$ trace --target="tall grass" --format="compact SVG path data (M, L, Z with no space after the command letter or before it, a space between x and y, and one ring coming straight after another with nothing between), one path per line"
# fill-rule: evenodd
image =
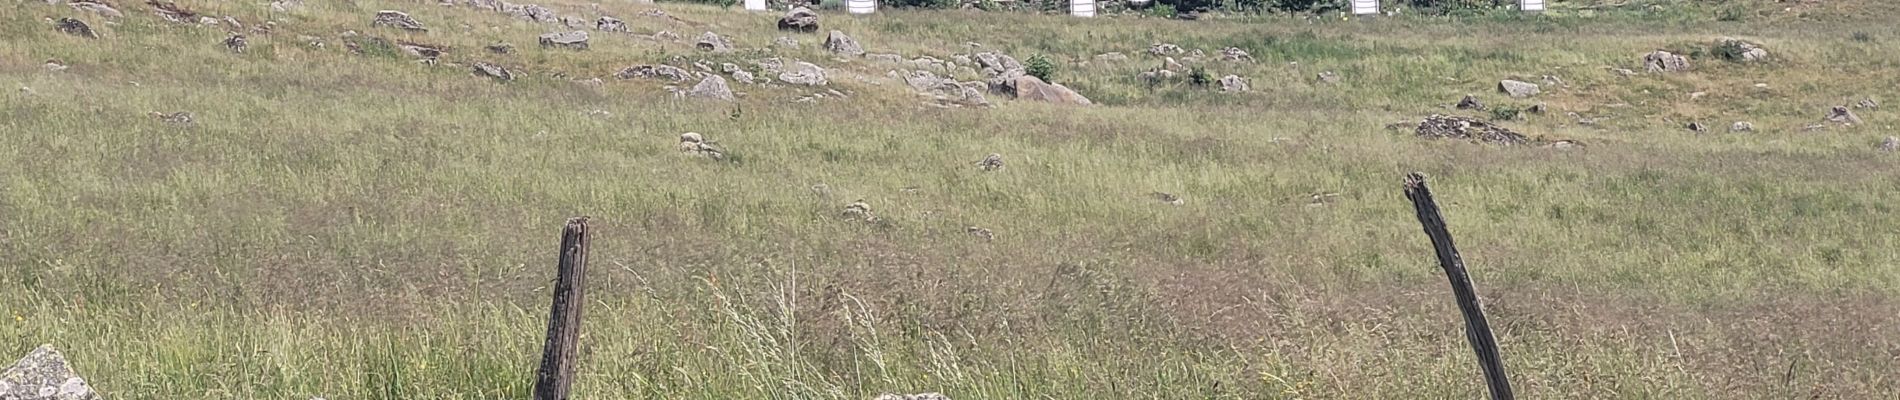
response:
M734 55L701 55L687 43L599 33L587 52L535 48L534 36L554 28L434 2L313 2L285 15L253 3L186 2L201 11L278 24L241 55L223 50L221 29L165 23L132 3L116 23L35 1L1 6L0 127L0 354L20 354L44 342L62 347L98 389L111 398L524 398L539 348L560 220L590 214L596 225L577 398L868 398L879 393L937 391L959 398L1441 398L1478 396L1477 373L1428 248L1397 189L1402 172L1430 173L1492 314L1512 372L1527 398L1873 398L1896 391L1890 332L1898 323L1893 161L1873 146L1895 122L1885 111L1863 111L1864 126L1801 134L1826 109L1897 85L1892 41L1850 41L1852 31L1891 37L1885 5L1863 1L1740 23L1637 13L1562 11L1540 16L1405 17L1347 21L1261 16L1188 22L1128 17L1088 19L962 11L893 11L872 17L824 16L874 51L949 59L971 41L1024 58L1041 53L1060 68L1059 80L1104 105L1079 109L1006 101L991 109L936 109L885 76L894 66L831 57L806 34L803 49L768 51L775 16L680 4L660 7L685 22L638 15L645 5L546 2L565 15L617 15L642 34L720 32L745 49ZM660 82L611 80L616 69L678 57L738 63L769 55L822 63L847 98L794 103L817 89L739 85L740 102L713 103L674 98ZM1504 124L1524 132L1590 144L1576 152L1427 141L1383 126L1449 109L1466 92L1498 105L1547 104L1553 111ZM1700 60L1694 73L1618 77L1647 50L1735 35L1767 45L1776 60L1758 66ZM1252 79L1255 93L1223 94L1182 84L1146 85L1135 75L1162 62L1141 52L1157 41L1209 52L1193 66ZM343 51L343 31L450 47L439 66ZM676 136L701 131L736 156L724 164L677 154ZM1566 80L1530 101L1490 93L1498 78ZM368 26L377 9L404 9L432 28L424 34ZM55 33L42 16L84 17L105 37L89 41ZM1679 128L1686 121L1753 121L1755 134L1695 134ZM474 60L508 65L524 78L504 85L467 74ZM882 225L838 218L844 203L872 203ZM1006 156L1008 168L986 173L969 164L992 152ZM190 110L197 122L181 127L145 115ZM1227 45L1250 51L1258 63L1218 62ZM511 56L481 50L496 41L519 46ZM1155 191L1182 195L1179 208L1152 200ZM1111 50L1135 56L1125 63L1095 60ZM993 242L964 233L970 225L995 231ZM1337 71L1340 84L1317 83L1319 71ZM607 76L601 88L572 81ZM49 73L47 58L72 67Z

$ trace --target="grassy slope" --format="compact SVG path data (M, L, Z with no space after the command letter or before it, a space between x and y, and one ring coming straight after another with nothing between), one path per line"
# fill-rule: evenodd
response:
M955 12L893 12L867 19L827 14L825 25L851 33L873 51L947 58L973 40L1020 57L1045 53L1064 65L1058 79L1108 105L1083 110L1006 102L991 110L929 109L882 77L889 67L831 60L804 34L805 49L781 55L840 67L834 84L853 98L792 105L804 89L739 87L748 97L735 104L674 100L653 82L612 81L597 90L549 76L604 77L623 66L696 55L687 43L598 34L591 52L534 49L541 26L431 2L312 2L238 56L222 50L220 30L165 24L133 4L116 26L86 15L106 38L94 42L56 34L40 17L79 14L31 1L3 6L0 83L32 89L0 94L0 310L4 355L56 342L110 398L469 398L524 397L542 326L557 226L567 215L594 215L597 227L580 395L595 398L861 398L883 391L942 391L958 398L1311 398L1476 397L1476 372L1428 249L1397 190L1402 171L1429 172L1492 311L1518 386L1529 397L1761 398L1818 395L1862 398L1895 391L1892 329L1900 328L1892 158L1871 148L1897 121L1885 110L1861 112L1868 126L1800 134L1828 106L1870 96L1896 103L1895 33L1878 2L1839 4L1802 17L1768 11L1738 24L1663 13L1557 11L1547 18L1384 19L1368 21L1076 19ZM1592 144L1572 152L1421 141L1381 126L1441 111L1466 92L1495 104L1528 105L1489 93L1496 78L1547 74L1570 82L1537 98L1555 111L1509 126ZM1135 53L1157 40L1210 50L1241 45L1259 64L1205 63L1210 72L1252 77L1255 93L1228 96L1184 87L1143 88L1133 74L1159 62ZM730 34L750 59L773 38L771 16L667 5L685 24L635 15L647 6L602 4L641 33ZM1619 79L1605 67L1633 68L1642 51L1704 42L1725 34L1763 41L1779 60L1757 67L1700 59L1696 73ZM452 46L448 62L496 61L530 76L506 86L469 76L464 69L344 53L336 36L346 30ZM719 164L679 156L671 143L689 129L718 139L742 161ZM414 35L368 27L369 14L383 8L406 9L435 29ZM833 218L844 203L863 197L891 224L869 227ZM1678 128L1687 119L1719 126L1745 118L1761 132L1693 135ZM268 14L261 5L187 2L203 10L258 22ZM1009 158L1007 171L982 174L967 164L993 151ZM192 110L196 125L176 128L144 114ZM1187 207L1158 206L1145 192L1183 193ZM479 48L497 40L521 46L516 56L487 55ZM984 243L961 233L970 224L995 230L998 240ZM1127 64L1092 61L1108 50L1137 55ZM1313 192L1341 193L1329 206L1308 206ZM1321 70L1339 71L1343 85L1314 84ZM73 64L65 73L43 72L47 57ZM1598 126L1577 125L1565 112L1603 119ZM324 37L327 49L302 46L299 35ZM577 4L561 14L595 16Z

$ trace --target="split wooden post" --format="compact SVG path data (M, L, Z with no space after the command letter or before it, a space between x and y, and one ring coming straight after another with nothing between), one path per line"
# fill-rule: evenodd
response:
M587 233L587 217L569 218L562 233L557 274L542 361L537 372L533 395L533 400L567 400L577 361L577 344L582 317L584 277L588 247Z
M1467 336L1476 354L1492 399L1497 400L1510 400L1514 398L1506 373L1501 353L1486 319L1480 301L1444 221L1427 185L1425 176L1419 173L1411 173L1404 180L1404 193L1413 204L1419 221L1433 245L1440 265L1445 271L1466 324Z

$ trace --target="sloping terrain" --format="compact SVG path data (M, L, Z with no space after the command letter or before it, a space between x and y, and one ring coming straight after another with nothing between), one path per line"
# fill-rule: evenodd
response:
M1399 185L1404 172L1428 173L1497 328L1513 380L1523 398L1878 398L1897 391L1894 329L1900 329L1896 155L1880 146L1897 132L1900 38L1892 5L1877 1L1761 2L1638 9L1565 4L1542 16L1490 13L1448 17L1210 16L1198 21L895 9L861 18L823 9L816 32L779 31L779 14L689 5L543 0L554 21L437 1L179 2L195 19L128 0L110 4L121 16L36 0L0 5L0 339L0 355L55 343L105 398L525 398L541 341L560 221L585 214L595 222L578 398L869 398L883 392L942 392L954 398L1473 398L1483 390L1455 308ZM980 52L1050 66L1049 80L1088 98L1093 106L1054 105L990 91ZM1434 114L1463 116L1524 135L1526 146L1421 138L1412 125ZM937 85L912 86L919 69L983 92L986 108ZM1718 38L1736 38L1766 49L1762 61L1725 61ZM1688 71L1649 72L1643 58L1657 49L1688 57ZM540 45L542 34L588 31L587 49ZM822 45L833 29L854 39L868 55L839 54ZM733 99L691 94L709 75L727 82ZM1539 93L1516 99L1497 90L1506 78L1538 85ZM424 30L375 23L381 10L402 11ZM709 31L731 43L732 51L702 51L695 43ZM96 39L60 31L62 17L86 23ZM793 73L802 61L824 69L824 85ZM507 68L512 81L477 75L477 64ZM1244 79L1250 91L1220 90L1226 75ZM1859 122L1829 121L1832 107L1849 109ZM627 32L599 29L602 15L625 22ZM673 66L685 79L642 75ZM723 64L760 79L745 84ZM1455 106L1469 94L1483 109Z

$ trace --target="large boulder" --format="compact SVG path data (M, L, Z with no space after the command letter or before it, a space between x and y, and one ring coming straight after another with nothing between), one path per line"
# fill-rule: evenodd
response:
M700 82L683 94L688 97L712 99L730 101L735 99L735 96L724 78L717 75L707 75Z
M1674 54L1667 51L1659 50L1646 54L1643 58L1643 62L1647 70L1653 73L1686 71L1690 69L1691 65L1688 58L1683 56Z
M1250 82L1245 78L1240 77L1236 75L1226 75L1218 80L1219 87L1222 92L1245 92L1250 91Z
M614 74L617 79L662 79L677 82L684 82L692 78L692 73L682 68L661 64L663 65L638 65L627 67Z
M1013 79L1012 90L1016 99L1046 102L1050 103L1085 106L1093 104L1090 100L1078 93L1062 85L1048 83L1034 76L1025 75Z
M540 45L544 47L556 47L573 49L578 50L584 50L588 48L589 35L586 31L578 30L573 31L561 32L556 32L540 35L538 40Z
M701 35L695 45L696 49L717 53L727 53L733 51L734 47L728 39L711 31L707 31Z
M418 21L404 12L392 10L382 10L377 12L372 23L372 25L393 27L413 31L426 31L427 29Z
M821 86L829 83L826 72L823 68L808 62L796 62L782 68L782 72L778 75L778 79L788 84L814 86Z
M856 40L837 30L832 30L823 43L823 47L827 50L833 53L846 56L860 56L866 53L862 47Z
M807 7L799 6L791 9L782 17L778 20L777 27L780 30L803 32L815 32L819 27L819 16Z
M95 400L99 397L73 367L63 355L50 345L42 345L10 366L0 371L0 399L15 400Z
M1432 115L1427 117L1417 126L1415 134L1421 137L1435 139L1457 139L1509 145L1527 144L1529 140L1526 136L1475 118L1441 115Z
M1524 98L1533 96L1540 93L1541 90L1539 86L1531 83L1508 79L1500 81L1498 85L1498 90L1514 98Z

